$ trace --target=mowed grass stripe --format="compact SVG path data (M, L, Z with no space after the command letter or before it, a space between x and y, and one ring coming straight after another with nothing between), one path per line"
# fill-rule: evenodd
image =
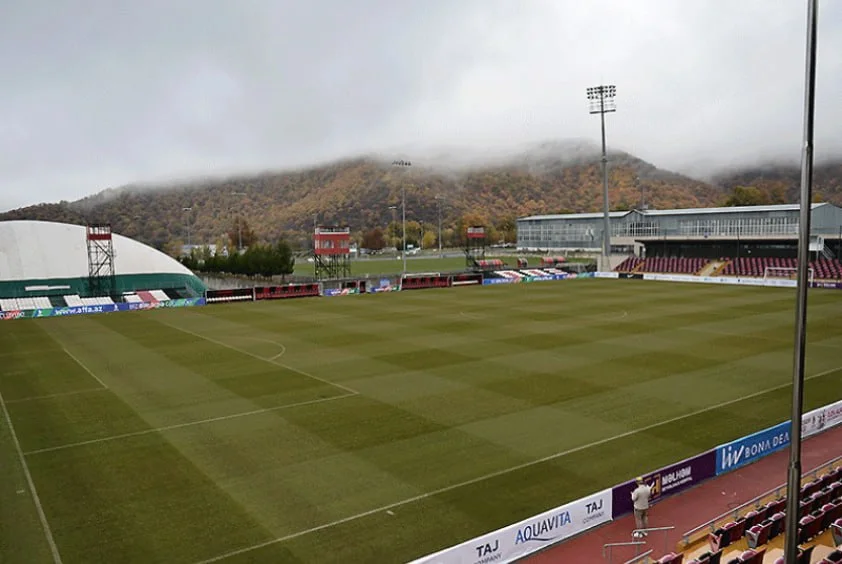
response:
M249 515L246 509L231 498L160 435L150 434L120 443L110 443L110 449L81 448L61 451L45 456L29 457L28 462L66 562L123 562L127 563L186 562L202 558L233 544L256 542L270 533Z
M304 372L358 389L363 395L308 406L133 437L32 456L32 460L79 454L78 471L84 471L85 453L96 453L96 463L122 464L123 453L153 437L162 439L257 524L262 540L287 537L288 541L241 555L244 562L255 556L270 561L402 561L561 504L584 484L587 493L624 479L664 459L667 463L722 441L725 432L740 434L780 420L779 404L764 401L765 409L741 403L727 426L700 424L691 431L670 423L662 434L642 432L611 444L591 446L596 442L774 386L786 386L789 347L756 339L740 339L682 329L727 326L750 329L759 323L786 341L792 292L748 289L718 293L685 285L629 285L612 281L575 282L305 301L287 301L108 316L118 327L105 326L95 315L69 324L67 319L43 324L109 384L146 422L195 420L196 413L223 415L255 402L215 383L207 355L184 364L174 358L179 348L165 349L172 333L159 319L230 344L265 359L279 350L259 339L275 340L287 349L281 360ZM839 361L832 347L810 348L809 374L837 366ZM842 313L839 303L823 296L810 321L833 330L827 320ZM840 391L839 375L809 381L811 391L822 385L823 404ZM393 516L377 509L480 478L476 481L415 502L392 507ZM162 341L137 339L132 326L142 318L145 332L158 332ZM206 347L205 339L188 337L179 345L184 350ZM581 447L585 449L537 465L533 461ZM232 360L252 361L238 350L226 350ZM525 464L533 465L485 480L488 475ZM145 494L128 482L128 498ZM534 348L528 339L505 341L523 334L534 335ZM66 526L85 527L84 514ZM704 417L717 418L722 411L711 410ZM108 554L119 554L116 542ZM111 503L106 495L97 504Z
M656 443L658 452L653 458L653 462L666 453L671 457L676 453L674 436L686 426L697 432L705 428L699 418L709 419L717 429L732 428L734 424L732 406L746 402L748 410L758 410L768 415L759 417L765 422L769 419L767 409L769 402L781 404L786 403L788 395L783 392L790 385L781 385L632 430L573 448L420 495L292 534L221 554L197 564L209 564L221 561L237 562L239 557L277 545L354 523L356 532L371 536L372 526L358 524L361 520L411 504L442 496L450 498L451 507L468 500L467 507L476 506L474 501L487 502L476 508L475 518L482 519L491 514L505 514L506 524L513 522L507 500L514 502L521 500L518 484L527 484L532 495L544 492L543 488L546 478L546 468L541 471L540 467L557 465L559 460L571 456L589 454L587 464L561 466L554 475L563 477L555 482L567 484L564 490L565 501L607 487L593 476L600 475L612 475L616 469L615 464L624 462L623 449L609 446L613 442L629 443L626 439L639 435L646 435L644 445L640 450L648 450ZM842 367L809 376L808 381L837 376L828 386L817 386L805 400L807 410L824 404L823 394L829 389L837 390L842 381ZM326 545L310 537L307 546L317 545L322 556L329 561L343 561L342 547L331 544ZM435 542L439 549L453 543L442 542L442 538L450 535L426 536L427 543ZM378 539L391 526L375 527ZM414 558L393 553L388 560ZM420 553L415 552L414 557L438 550L432 547ZM663 433L667 435L666 446L660 440ZM261 558L268 557L271 553L261 552ZM494 496L486 496L487 490L493 490ZM633 456L634 463L639 464L639 456ZM513 480L511 475L517 473L522 475ZM611 460L610 468L604 464L605 460ZM286 546L282 548L287 554L291 547ZM610 451L613 456L604 458Z
M171 324L148 315L139 317L130 325L115 317L101 322L110 329L119 333L139 344L153 349L173 363L193 371L197 371L206 378L238 395L262 402L265 396L297 390L324 390L330 387L340 388L327 381L304 374L277 361L273 361L224 342ZM355 392L341 387L335 394L342 392Z

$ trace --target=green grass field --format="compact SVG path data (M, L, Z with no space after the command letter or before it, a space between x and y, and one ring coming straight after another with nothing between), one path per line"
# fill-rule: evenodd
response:
M407 292L386 295L222 305L199 308L0 322L0 390L4 412L0 426L0 562L52 562L55 549L64 563L402 562L471 538L788 418L794 290L580 279L566 282ZM842 398L842 294L814 290L811 301L805 406L809 409ZM38 493L32 496L27 471Z
M463 270L466 268L466 261L464 256L460 257L407 257L407 272L447 272ZM378 257L365 259L356 259L351 261L351 273L356 276L390 274L396 274L402 272L403 264L402 259L393 257L389 258ZM314 264L307 262L307 258L297 258L295 266L295 274L302 276L314 276ZM516 258L509 257L507 263L516 264ZM532 261L537 264L538 259Z

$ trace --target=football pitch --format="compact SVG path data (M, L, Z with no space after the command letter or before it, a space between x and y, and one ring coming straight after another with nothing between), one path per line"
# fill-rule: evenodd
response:
M0 469L0 561L85 563L404 562L525 518L788 418L795 295L794 290L588 279L582 280L210 306L194 308L0 322ZM811 291L805 409L842 399L842 293Z

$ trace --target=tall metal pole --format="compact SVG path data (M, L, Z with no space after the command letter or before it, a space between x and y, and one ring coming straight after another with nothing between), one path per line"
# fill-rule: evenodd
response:
M600 110L601 126L601 162L603 186L603 202L604 224L604 230L603 253L605 257L606 270L610 270L610 215L608 188L607 157L606 140L604 102L604 97L600 96L600 100L601 112Z
M601 85L587 89L587 96L590 102L590 114L599 113L601 121L601 163L603 182L603 208L604 222L603 247L602 251L603 259L603 269L610 269L610 251L611 247L610 238L610 212L608 188L607 157L605 122L605 114L617 111L613 101L616 95L616 87L612 85Z
M403 274L406 274L407 270L406 243L406 211L405 188L402 182L401 186L402 198L402 247L403 269Z
M807 301L809 284L808 277L810 218L812 194L814 126L818 0L807 0L807 35L803 146L802 156L797 277L797 296L796 309L790 442L790 458L787 488L786 530L785 543L785 564L796 564L798 549L798 535L801 475L801 422L802 418L806 336Z
M441 209L441 204L442 196L435 196L438 206L438 247L440 259L443 255L442 250L442 232ZM842 234L842 227L839 232Z
M186 220L187 236L187 244L189 248L191 245L191 233L190 229L191 229L190 215L188 213L187 222ZM192 207L183 207L183 211L188 212L192 212Z
M406 274L407 270L406 247L406 212L405 189L403 181L401 181L402 211L402 242L403 274ZM397 160L393 161L392 165L398 167L411 167L411 161Z

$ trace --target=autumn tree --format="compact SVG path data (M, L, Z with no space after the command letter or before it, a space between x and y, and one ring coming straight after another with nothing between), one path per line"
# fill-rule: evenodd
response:
M732 193L725 202L725 206L732 207L743 206L769 205L769 199L767 195L762 192L759 188L752 186L737 186L733 189Z
M365 232L362 237L361 246L364 248L372 250L382 250L386 245L383 231L378 227Z
M238 216L234 221L231 228L227 233L230 244L230 248L237 248L235 249L247 248L257 243L258 237L250 227L245 219Z

